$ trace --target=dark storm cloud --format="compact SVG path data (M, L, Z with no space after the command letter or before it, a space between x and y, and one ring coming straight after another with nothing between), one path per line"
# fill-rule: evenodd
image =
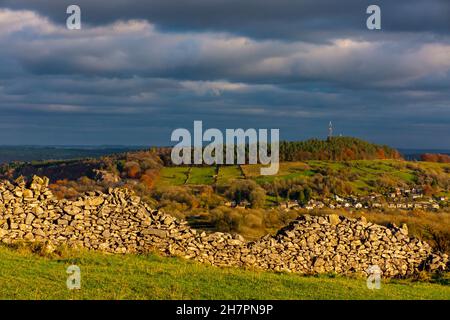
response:
M449 140L438 137L450 137L450 1L376 1L382 8L382 31L368 31L365 27L365 8L373 1L287 1L235 0L155 1L60 1L0 1L0 127L2 144L168 144L171 131L179 127L191 127L194 120L204 120L204 127L231 128L239 127L280 128L282 138L291 140L326 135L328 121L333 120L337 134L351 135L397 146L450 148ZM69 31L64 28L67 5L75 3L82 7L83 27L81 31Z
M448 66L448 60L442 60L442 56L450 54L448 46L431 43L415 48L404 46L396 41L372 42L364 42L345 39L328 44L309 44L302 42L282 42L274 40L257 41L249 39L208 33L183 35L171 33L167 34L154 30L150 25L143 23L131 23L131 25L120 24L110 28L104 27L74 35L67 33L51 37L37 33L33 42L19 41L9 35L9 47L4 49L5 53L15 57L15 62L27 71L37 75L101 76L106 77L124 78L136 76L143 77L209 81L220 80L260 84L290 84L300 82L325 83L356 88L372 86L398 87L410 82L422 79L433 81L434 72ZM442 83L442 76L435 84Z
M118 20L143 19L155 24L161 29L181 31L212 31L229 32L255 38L304 39L311 41L319 41L344 34L361 34L361 28L365 26L365 9L373 3L382 7L384 30L390 32L419 32L446 33L450 32L450 2L446 0L416 0L402 1L380 0L376 1L362 0L337 1L333 0L244 0L188 0L184 1L154 0L145 1L141 0L69 0L2 0L0 6L17 9L31 9L59 23L65 23L65 10L68 5L75 3L81 6L83 14L83 21L90 24L99 25L112 23Z

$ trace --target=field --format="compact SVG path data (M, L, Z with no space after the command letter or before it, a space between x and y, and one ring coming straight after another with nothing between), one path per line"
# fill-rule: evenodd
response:
M313 176L315 173L307 163L303 162L284 162L280 164L279 170L277 174L272 176L261 176L260 173L261 165L243 165L242 169L246 177L255 179L259 183L272 182L276 179L293 179L303 177Z
M356 177L352 182L355 193L360 193L364 190L374 190L369 183L376 179L381 175L386 175L394 180L406 183L414 181L415 177L413 170L408 168L406 162L386 160L359 160L355 161L342 162L324 161L288 162L280 163L280 169L277 175L271 176L259 176L261 165L248 165L242 166L246 176L254 178L258 183L271 182L276 179L283 179L308 178L322 172L326 172L341 173L348 176L352 174ZM433 168L441 170L443 166L438 165ZM422 163L417 166L423 166Z
M210 185L214 183L215 182L216 168L217 167L211 166L207 167L191 167L188 176L187 184L194 185Z
M445 274L445 279L431 279L427 275L419 281L410 280L384 280L381 290L367 290L365 279L333 275L305 276L229 268L221 269L176 258L167 258L154 255L107 255L100 253L80 251L76 252L64 250L57 256L44 257L32 252L27 247L15 249L0 246L0 299L450 299L449 275ZM260 165L185 167L162 167L155 183L166 195L162 209L172 214L178 212L181 217L199 216L205 228L227 232L235 232L252 239L276 230L285 225L292 217L285 211L269 209L262 205L258 208L233 210L220 205L225 197L223 191L236 179L251 179L269 190L265 183L285 180L300 179L296 183L312 186L320 184L325 178L334 183L343 181L351 187L349 193L365 193L378 190L376 182L381 177L396 184L412 185L425 174L431 179L437 177L445 182L450 172L450 164L381 160L376 161L314 161L281 163L279 173L274 176L260 176ZM352 217L363 215L370 221L385 225L394 222L398 225L407 223L411 234L429 242L439 250L447 252L450 244L448 233L449 217L447 212L383 212L369 213L343 212ZM82 290L70 292L66 287L66 268L72 264L80 266L82 273ZM268 191L266 195L266 204L277 206L279 197ZM209 185L221 188L197 188L198 185ZM223 230L219 229L223 222L228 223ZM208 220L206 212L214 219ZM139 161L138 157L127 160ZM325 214L325 211L310 214ZM217 193L208 193L212 189ZM283 185L277 182L273 185Z
M217 184L220 185L226 185L230 183L230 181L237 179L242 179L245 177L242 175L241 168L238 166L220 166L217 180Z
M188 167L165 167L161 169L160 174L159 180L157 182L158 185L165 186L173 186L184 185L188 178L188 176L190 168Z
M450 172L450 165L446 164L423 162L412 162L393 160L356 160L343 162L329 161L286 162L280 163L280 168L278 174L271 176L261 176L260 171L261 165L221 166L217 169L215 166L209 167L166 167L161 170L161 176L158 185L212 185L216 184L220 186L228 185L232 180L245 178L255 180L258 184L270 183L277 179L289 180L298 178L307 180L319 175L332 175L345 177L352 189L352 193L359 194L365 194L378 190L373 182L382 177L386 178L401 184L410 184L416 182L418 170L440 174L449 174L444 172ZM217 179L214 178L218 170ZM442 194L449 196L449 193Z
M366 280L362 278L346 278L332 275L316 277L254 271L231 268L222 269L175 258L168 258L155 255L109 255L93 252L66 252L52 258L39 256L25 248L12 250L0 245L0 299L450 299L450 286L447 279L442 279L433 283L407 280L383 280L381 290L369 290L366 286ZM81 268L81 290L68 290L66 286L66 268L73 263Z
M178 166L180 167L165 167L161 169L160 176L157 185L162 186L168 186L175 185L173 186L186 185L212 185L216 183L219 185L226 185L235 179L241 179L243 178L241 170L239 166L222 166L218 167L214 166L194 167Z

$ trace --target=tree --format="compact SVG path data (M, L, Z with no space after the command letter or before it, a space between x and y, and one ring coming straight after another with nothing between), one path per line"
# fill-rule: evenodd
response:
M255 181L251 180L234 180L231 184L226 193L226 196L231 200L233 200L239 203L245 200L251 203L252 207L255 208L260 207L264 205L265 199L266 194L264 189L259 186Z

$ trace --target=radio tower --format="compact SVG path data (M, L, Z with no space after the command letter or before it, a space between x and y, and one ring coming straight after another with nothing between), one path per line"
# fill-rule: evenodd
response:
M331 120L329 123L328 138L329 141L332 137L333 135L333 126Z

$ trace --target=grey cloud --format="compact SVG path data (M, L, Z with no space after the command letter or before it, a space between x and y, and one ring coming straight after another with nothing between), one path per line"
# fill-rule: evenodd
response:
M234 33L256 38L299 39L314 41L336 37L361 36L371 37L365 30L366 8L374 2L367 0L349 0L345 1L323 0L279 0L275 1L265 0L193 0L181 1L159 0L142 1L136 0L79 0L75 2L83 8L83 18L86 23L98 25L111 23L119 20L144 19L156 24L161 29L171 31L217 31ZM375 2L382 8L384 28L385 32L419 32L448 33L450 29L450 2L443 0L426 1L420 0L400 1L380 0ZM62 0L2 0L0 6L17 9L22 8L35 10L63 25L66 18L65 9L74 1Z
M326 135L328 120L334 120L336 132L401 147L450 147L448 139L438 138L450 136L450 35L448 25L449 2L437 0L381 3L383 10L383 32L364 31L366 1L329 2L319 1L188 1L176 3L168 1L79 1L87 24L81 32L69 33L63 29L66 1L0 1L0 7L34 10L40 14L33 23L11 31L0 30L0 143L57 144L168 144L171 131L178 127L191 127L193 120L203 120L207 127L273 127L281 129L282 138L291 140ZM149 23L130 24L127 19L146 19ZM119 19L125 22L114 29L112 24Z

